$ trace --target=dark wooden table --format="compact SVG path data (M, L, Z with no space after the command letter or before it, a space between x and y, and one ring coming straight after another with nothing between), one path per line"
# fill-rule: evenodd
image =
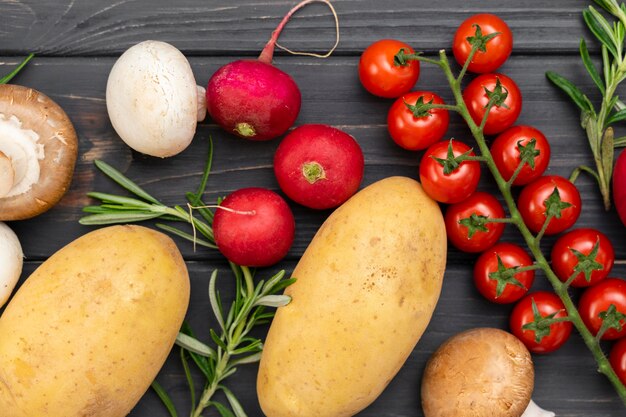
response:
M109 2L90 0L0 0L0 62L7 64L3 72L29 52L37 52L37 57L14 82L40 90L56 100L71 117L80 136L80 155L71 190L56 208L37 218L10 224L20 237L27 258L22 280L55 251L91 229L78 224L82 207L90 203L86 191L120 192L94 168L92 161L98 157L114 165L167 204L183 203L183 191L195 189L205 158L209 134L215 140L215 162L207 201L248 185L278 189L272 170L272 158L279 141L260 143L247 142L222 132L209 119L200 125L194 143L177 157L161 160L134 153L114 134L105 107L105 87L108 73L116 58L127 48L144 39L164 40L180 48L189 58L199 84L203 85L221 65L238 58L256 56L293 1L248 0L235 2L227 0L146 0ZM450 46L455 27L469 15L484 11L497 13L508 22L515 36L514 54L500 70L516 80L524 95L524 108L518 123L534 125L547 135L554 151L548 172L567 176L576 165L593 163L574 106L544 79L544 70L553 69L576 81L594 98L598 98L576 52L581 35L589 38L580 13L591 0L559 0L475 1L457 0L425 1L335 0L341 23L341 43L334 56L326 60L278 54L274 63L292 75L302 89L303 105L297 124L324 123L336 126L353 135L363 147L366 161L364 185L394 174L415 177L420 154L402 150L391 142L386 129L386 112L392 101L375 98L361 88L356 72L359 54L370 43L381 38L398 38L431 55ZM406 364L377 401L359 415L372 417L421 416L419 386L425 362L438 345L456 332L481 325L506 328L510 306L498 306L483 300L470 282L474 257L451 248L443 290L434 318ZM559 416L624 416L626 411L606 379L596 372L595 363L576 333L561 350L548 356L536 356L536 401ZM218 252L201 249L194 251L190 243L178 240L192 276L192 297L187 319L204 338L213 322L206 291L210 272L215 268L223 270L219 284L223 294L233 293L227 266ZM607 234L615 245L617 262L613 275L626 276L626 232L614 211L604 213L595 183L583 175L578 182L585 204L578 227L594 226ZM324 51L333 43L335 27L324 5L314 4L296 16L280 41L297 50ZM330 212L316 212L291 204L297 219L297 239L287 259L276 267L291 271L318 227ZM189 396L176 348L157 379L175 399L181 415L188 415ZM241 368L228 382L251 416L261 416L255 393L256 365ZM451 96L441 72L425 65L417 87L436 91L450 102ZM168 415L153 392L148 392L130 415L135 417ZM468 130L459 118L453 115L448 135L470 142ZM481 189L495 191L492 180L483 174ZM507 227L504 240L521 241L516 231ZM548 288L544 277L537 278L534 289ZM555 239L544 239L543 248L548 251ZM590 41L593 56L597 59L599 46Z

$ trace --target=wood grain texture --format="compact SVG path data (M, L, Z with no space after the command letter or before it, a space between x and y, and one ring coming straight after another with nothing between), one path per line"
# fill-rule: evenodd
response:
M215 142L215 163L206 198L208 202L244 186L261 186L279 190L272 171L273 154L279 142L251 143L222 132L209 119L201 124L193 144L179 156L162 160L134 153L115 134L108 119L104 97L107 75L117 56L132 44L149 38L169 41L187 53L199 84L204 86L212 73L226 62L258 54L278 21L294 2L282 0L207 1L123 0L105 2L94 0L0 0L0 64L17 64L17 56L34 50L39 55L14 82L41 90L60 104L73 120L80 138L79 161L70 191L56 208L35 219L10 224L21 239L28 261L21 282L46 258L70 241L92 229L77 224L83 206L92 203L85 195L90 190L119 193L120 189L94 169L93 159L102 159L114 165L166 204L184 203L182 192L196 188L205 159L209 135ZM576 108L545 79L544 72L550 68L576 81L593 100L599 98L577 55L579 37L587 34L579 12L591 2L584 0L553 0L485 1L445 0L427 3L410 0L333 0L341 20L341 43L334 57L324 60L280 55L274 62L293 77L302 89L303 107L296 124L323 123L334 125L353 135L363 147L366 163L364 186L389 175L404 175L416 178L420 154L399 149L389 138L386 128L386 114L391 102L368 95L358 81L356 69L360 53L370 42L382 38L400 38L431 54L450 44L454 30L463 18L482 11L495 12L508 22L515 35L515 54L500 70L517 81L524 96L524 107L518 123L534 125L545 133L554 151L548 172L567 176L577 164L593 164ZM470 282L474 257L451 248L442 295L434 318L409 360L381 397L359 416L372 417L421 416L419 383L426 360L441 342L459 331L480 325L506 328L510 306L496 306L482 299ZM615 417L624 415L624 408L606 380L595 371L595 364L578 336L574 334L564 348L549 356L534 356L537 371L535 400L561 417ZM232 280L219 252L199 249L195 253L191 244L178 239L192 278L192 299L187 318L203 340L208 341L208 328L215 327L206 293L210 271L220 268L219 289L227 297L233 293ZM596 184L583 175L577 182L583 197L583 211L577 227L596 227L608 235L614 244L618 261L612 275L626 277L626 234L614 211L604 213ZM334 38L332 20L324 6L316 3L298 14L280 40L291 48L319 51L326 50ZM297 222L297 238L286 260L278 266L290 272L329 211L315 212L291 203ZM188 415L188 390L175 348L158 379L174 399L181 415ZM255 393L256 365L241 368L229 384L241 400L250 417L261 416ZM444 78L437 69L425 65L416 88L435 91L449 101L451 97ZM168 415L153 392L148 392L132 413L131 417L155 417ZM448 135L471 143L469 132L459 117L452 116ZM480 188L495 193L494 183L484 171ZM508 226L503 239L520 243L519 234ZM533 289L548 289L545 279L539 276ZM546 238L541 246L547 254L555 238Z
M258 54L281 18L295 2L282 0L212 0L208 1L180 0L175 2L147 0L86 1L66 0L49 1L35 0L6 0L0 3L0 36L2 43L0 50L9 55L20 55L31 51L43 55L61 56L92 55L118 55L133 44L146 39L167 40L191 55L217 55ZM534 0L505 1L485 0L478 2L455 0L432 2L419 2L412 0L334 0L334 4L341 17L342 39L338 53L358 54L373 40L389 37L408 41L418 49L436 51L451 44L452 35L459 22L477 12L496 12L509 23L515 35L516 53L539 52L543 54L576 50L584 26L580 12L589 3L583 0L556 0L541 2ZM296 50L328 50L334 39L334 23L325 5L315 4L298 13L281 39L284 44Z

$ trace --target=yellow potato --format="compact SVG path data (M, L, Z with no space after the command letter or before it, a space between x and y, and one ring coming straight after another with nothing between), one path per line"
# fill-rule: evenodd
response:
M0 318L0 414L5 417L125 417L145 392L163 364L174 342L187 309L189 298L189 279L186 267L180 253L172 240L163 234L140 226L114 226L94 231L74 241L56 253L39 267L21 287Z
M363 409L377 398L404 363L426 328L439 297L446 260L446 233L441 211L436 203L427 196L417 181L402 177L392 177L380 181L362 190L334 212L321 227L293 272L297 282L285 291L293 300L288 306L279 309L267 337L257 380L257 390L262 409L268 417L334 417L351 416Z

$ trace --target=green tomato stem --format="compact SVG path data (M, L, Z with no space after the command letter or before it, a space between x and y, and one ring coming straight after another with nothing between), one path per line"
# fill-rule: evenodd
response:
M622 401L626 406L626 388L616 375L596 338L589 331L582 320L580 315L567 291L567 286L559 280L539 247L539 242L524 223L512 195L509 184L504 179L498 170L485 139L482 128L475 123L470 115L463 99L460 84L452 73L445 50L440 50L438 67L441 67L447 79L459 109L459 113L466 122L479 147L482 156L486 159L485 163L492 175L504 199L509 210L511 221L517 227L540 268L545 274L553 288L564 304L569 319L577 329L586 345L594 357L598 365L598 370L609 379Z

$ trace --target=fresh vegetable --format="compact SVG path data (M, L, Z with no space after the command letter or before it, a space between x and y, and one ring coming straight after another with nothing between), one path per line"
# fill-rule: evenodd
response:
M467 70L474 73L487 73L496 71L507 59L512 52L513 42L513 36L507 24L496 15L484 13L472 16L464 21L457 30L454 37L452 49L455 58L459 65L465 66L468 59ZM474 42L481 42L481 47L477 49L472 48Z
M326 209L336 207L344 202L357 191L363 178L364 168L364 156L358 143L353 137L338 129L324 125L303 125L290 132L281 142L274 156L274 172L281 189L290 198L298 203L313 209Z
M626 151L622 151L618 157L613 174L613 192L616 209L623 224L626 226Z
M138 226L114 226L93 231L62 248L42 264L18 290L0 318L0 368L3 374L0 389L0 408L11 417L27 417L48 415L122 417L127 415L149 387L171 350L186 312L189 300L189 278L184 261L174 242L162 233Z
M443 99L434 93L421 91L415 91L403 95L395 101L388 112L387 123L389 134L398 145L408 150L423 150L443 138L448 128L449 122L448 110L444 108L432 108L432 105L445 105ZM430 104L430 109L426 110L422 107L426 103Z
M615 278L607 278L586 289L583 293L580 299L578 308L581 316L584 322L591 332L596 338L604 340L614 340L626 336L626 300L626 281Z
M581 125L586 134L595 163L595 169L582 165L575 170L571 178L575 179L582 170L590 174L597 180L606 210L611 208L610 191L610 184L613 167L614 148L626 146L626 137L614 137L613 125L626 119L626 105L618 97L619 86L626 77L626 56L623 52L626 27L626 6L616 0L593 0L614 18L610 23L604 15L591 5L581 13L587 26L600 43L601 47L602 65L599 71L591 58L584 37L580 41L580 53L583 64L600 93L602 98L599 108L594 106L590 99L573 83L555 72L550 71L546 72L547 78L567 94L581 112Z
M168 157L178 154L188 147L195 135L197 122L201 121L206 117L205 90L196 84L193 72L187 59L177 48L165 42L149 40L139 43L125 51L115 63L109 75L106 90L106 101L109 117L115 130L123 141L134 150L149 155L159 157Z
M18 238L14 232L4 223L0 222L0 263L1 267L0 276L0 307L2 307L8 300L21 274L23 265L23 252Z
M490 149L492 155L495 163L503 178L507 181L511 182L511 178L513 178L512 184L517 186L527 184L540 177L546 169L549 163L551 151L550 146L546 138L541 131L530 126L520 126L511 127L499 135L493 142Z
M551 254L552 268L561 281L566 282L574 287L587 287L593 285L607 277L612 269L615 256L613 246L607 237L598 230L587 228L573 230L559 237L552 250Z
M417 81L420 73L420 63L415 60L410 60L401 63L394 58L400 49L407 54L413 54L414 50L407 44L398 40L384 39L375 42L368 46L361 55L358 68L359 78L364 88L370 93L380 97L389 98L396 98L410 91Z
M4 191L0 197L0 221L21 220L36 216L50 209L61 199L68 189L71 181L77 156L78 142L75 130L70 120L62 108L48 97L33 89L16 85L0 84L0 149L3 171L10 174L2 180Z
M276 307L285 305L291 300L288 296L276 295L295 280L285 278L284 270L265 280L254 283L254 275L250 269L230 262L235 277L236 295L227 314L216 289L217 270L209 281L209 297L213 313L220 324L220 329L211 329L213 348L195 338L189 325L184 326L176 341L181 348L181 360L192 395L192 417L200 417L205 409L211 407L228 414L229 408L214 399L214 394L220 391L226 394L230 408L235 413L243 413L243 409L233 392L226 387L226 379L235 373L238 366L258 362L263 345L261 340L249 334L257 327L273 317L273 313L265 311L266 307ZM163 224L156 224L159 228L201 246L217 250L211 225L214 216L202 199L209 179L213 155L212 140L211 148L198 190L185 194L188 201L200 215L201 219L180 206L167 207L114 168L102 161L95 161L96 165L104 174L135 196L133 198L101 193L88 193L103 202L100 206L88 206L83 209L90 214L79 220L84 225L101 225L133 222L157 218L189 223L194 229L193 235L178 228ZM200 396L196 402L194 381L190 373L188 358L192 359L207 380ZM171 415L177 415L171 399L155 380L152 386L170 411Z
M209 80L206 91L207 109L212 119L226 131L250 140L269 140L284 134L294 123L299 113L301 105L301 93L296 83L288 74L272 65L273 54L279 35L293 14L298 10L308 4L317 1L327 4L335 17L337 28L337 37L335 45L326 56L330 55L337 45L339 39L337 17L333 7L328 0L304 0L291 9L276 28L257 60L238 60L225 65L216 71Z
M553 293L545 291L537 291L526 295L516 304L511 313L509 323L512 333L522 341L531 352L540 354L553 352L561 347L568 339L572 330L572 324L568 319L564 304L558 296Z
M473 275L474 282L479 292L490 301L501 304L511 303L517 301L525 295L531 287L534 281L536 267L525 250L519 246L511 243L501 242L496 244L481 254L475 263Z
M474 79L468 84L463 93L463 98L468 111L474 122L479 126L483 125L483 132L487 135L493 135L504 131L513 125L521 112L522 106L522 96L518 87L512 79L502 74L484 74Z
M443 219L438 205L426 195L416 181L402 177L390 177L377 182L363 189L331 214L321 227L293 271L297 281L284 292L293 298L289 305L278 310L268 333L257 379L257 392L264 414L273 417L291 416L308 417L352 416L370 404L383 390L406 360L428 324L439 296L445 267L446 243ZM393 334L393 350L388 347Z
M455 203L465 200L476 190L480 178L481 168L471 148L459 141L452 139L448 141L441 141L430 146L423 155L419 167L420 181L425 192L436 201L444 203Z
M626 384L626 338L622 338L622 339L616 342L611 349L609 358L611 365L616 373L623 384Z
M550 176L543 176L524 187L521 192L518 199L518 207L524 222L532 232L547 235L557 234L573 226L580 215L582 203L579 191L573 183L562 177L554 175Z
M575 326L582 339L597 363L599 372L606 376L620 397L624 404L626 404L626 387L619 379L611 367L598 340L591 334L582 320L566 286L557 277L541 250L542 232L533 233L524 222L512 194L512 185L503 178L494 161L488 146L483 126L475 122L463 98L461 87L466 72L462 70L457 74L453 73L451 66L445 51L441 50L436 58L422 56L418 53L414 54L414 59L434 65L440 69L448 82L454 101L451 105L454 109L466 123L477 145L477 159L484 161L487 167L491 173L507 207L508 216L507 220L518 229L537 266L544 274L556 292L564 307L563 313L572 326ZM563 201L553 197L549 202L555 211L563 206ZM484 112L490 111L492 106L487 106ZM473 48L477 48L481 45L474 44Z
M478 191L463 201L450 205L447 210L445 216L446 232L451 243L460 251L477 253L486 250L499 240L504 230L505 213L501 204L493 195Z
M530 353L518 339L503 330L492 328L475 328L458 333L447 340L438 348L428 361L422 379L421 390L422 406L425 417L486 417L491 416L508 417L554 417L554 413L548 412L537 407L531 399L534 385L534 369Z
M285 201L277 194L270 190L259 188L245 188L236 191L227 196L220 205L213 219L213 230L215 241L219 249L228 260L237 264L252 267L270 266L281 260L287 253L293 242L295 234L295 221L291 210Z

